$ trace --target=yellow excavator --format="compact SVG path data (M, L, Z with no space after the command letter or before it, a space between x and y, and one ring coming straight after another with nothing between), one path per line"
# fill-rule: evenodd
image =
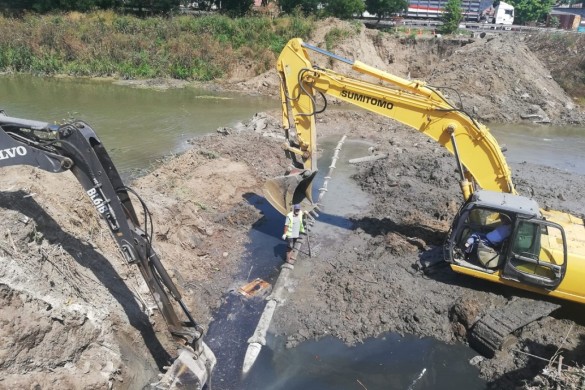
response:
M464 202L455 216L444 247L445 259L454 271L481 279L567 300L585 303L585 228L583 219L564 212L540 209L536 201L517 194L511 179L511 173L500 147L488 129L461 109L449 102L441 92L421 81L404 79L359 62L343 58L295 38L289 41L282 51L277 62L277 70L281 80L282 120L287 140L283 147L292 164L285 175L268 181L265 187L266 197L275 208L284 214L296 203L305 203L304 209L319 206L313 204L311 184L317 170L315 115L325 110L317 107L317 97L327 95L397 121L425 134L439 143L454 155L460 176L460 184ZM474 234L482 236L504 222L511 227L508 237L495 248L478 245L475 253L469 254L466 247ZM313 65L308 51L322 54L329 61L338 60L350 65L352 70L370 77L375 82L369 82Z

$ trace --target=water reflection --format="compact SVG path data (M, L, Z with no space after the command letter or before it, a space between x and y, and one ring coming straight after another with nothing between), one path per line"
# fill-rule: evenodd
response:
M477 354L463 345L448 345L431 338L420 339L413 336L402 337L394 334L388 334L382 337L367 340L362 344L349 348L340 341L331 337L316 341L305 342L292 349L283 349L284 340L278 338L269 341L269 345L263 349L258 361L240 389L261 389L274 390L298 389L311 390L366 389L370 390L383 389L437 389L483 389L487 386L479 377L479 371L469 364L469 360Z

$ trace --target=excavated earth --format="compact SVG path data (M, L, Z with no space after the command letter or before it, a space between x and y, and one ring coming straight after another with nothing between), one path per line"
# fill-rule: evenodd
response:
M431 336L448 343L466 340L466 329L477 316L524 293L455 274L440 261L440 247L460 199L453 157L433 141L386 118L332 106L317 118L319 137L347 134L350 139L368 140L389 158L359 165L353 178L371 199L366 210L348 213L354 228L336 238L333 245L315 235L316 257L299 259L292 276L298 281L295 290L278 310L272 331L287 337L289 347L308 339L334 335L351 345L385 332ZM144 388L175 353L165 327L136 268L126 265L97 214L71 174L53 175L28 167L4 169L0 180L0 389ZM262 184L283 171L287 164L279 146L282 136L277 112L260 113L238 125L192 141L192 148L183 154L160 162L156 170L130 183L147 204L154 220L154 247L179 286L195 318L208 325L225 292L231 289L251 226L265 217L247 201L249 193L262 194ZM325 20L310 42L324 48L325 33L335 27L355 31L333 51L404 77L424 79L433 85L455 88L445 92L481 120L515 123L523 118L563 125L585 123L585 116L552 78L544 65L525 43L526 36L494 36L448 40L433 38L415 40L356 27L334 20ZM554 382L549 376L535 377L548 363L529 355L549 358L560 348L566 365L585 365L585 320L581 306L563 302L562 309L517 331L517 343L493 358L473 360L491 388L545 388ZM518 192L534 197L542 206L585 215L585 176L527 163L511 164ZM273 71L253 78L241 69L235 69L231 79L208 87L277 95L278 79ZM333 65L337 71L353 74L351 70Z

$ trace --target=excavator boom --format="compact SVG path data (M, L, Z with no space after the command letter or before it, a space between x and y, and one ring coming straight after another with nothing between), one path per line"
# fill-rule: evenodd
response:
M94 131L86 122L75 121L61 125L51 125L45 122L9 117L4 112L0 112L0 161L0 166L29 165L54 173L70 170L81 184L96 210L105 222L128 264L135 264L139 269L166 323L170 333L176 341L181 352L181 357L170 371L179 373L171 380L175 383L189 381L193 388L201 387L207 382L209 375L215 364L215 356L202 340L203 330L194 320L175 285L162 264L152 245L152 234L142 229L129 195L133 190L125 186L110 157ZM144 229L150 225L148 220L150 216L145 204L140 200L144 213ZM175 304L180 308L179 314L175 309Z
M284 147L291 159L293 168L308 179L316 169L316 143L315 114L324 111L317 108L316 94L329 95L377 114L396 120L428 136L456 155L461 175L462 192L465 199L477 188L509 193L515 193L511 178L511 173L500 148L488 129L459 108L449 102L440 92L421 81L407 80L374 68L358 61L346 59L305 43L300 38L290 40L278 57L277 68L281 81L280 90L284 128L288 139ZM292 180L288 174L267 184L266 191L272 204L281 212L289 210L292 199L298 200L301 190L294 196L295 191L288 185L274 184ZM331 70L312 65L308 52L310 50L350 65L353 70L376 79L376 83L366 81L342 75ZM286 189L289 194L275 193L277 188ZM297 180L305 188L310 188L306 181Z

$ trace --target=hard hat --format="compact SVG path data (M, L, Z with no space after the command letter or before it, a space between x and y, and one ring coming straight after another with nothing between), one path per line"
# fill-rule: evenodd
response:
M293 205L293 210L301 210L301 208L300 204L297 204Z

